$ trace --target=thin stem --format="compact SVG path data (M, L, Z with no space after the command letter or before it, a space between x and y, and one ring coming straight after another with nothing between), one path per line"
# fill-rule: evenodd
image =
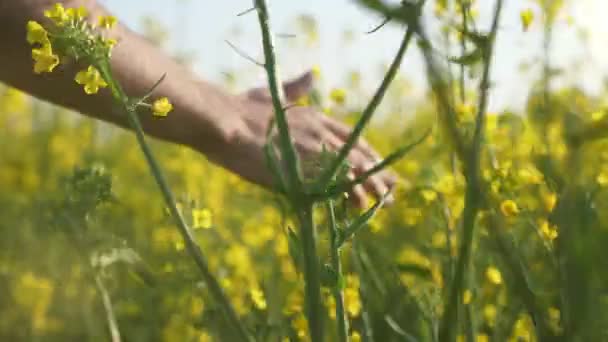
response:
M313 219L313 203L299 207L298 214L304 258L304 270L306 309L311 340L314 341L323 341L324 334L323 333L323 308L321 300L321 286L319 266L319 261L316 249L316 232Z
M355 179L344 182L331 187L327 190L325 196L332 197L351 190L355 186L364 183L368 178L395 163L404 157L417 146L424 142L431 132L431 128L421 137L410 144L402 147L393 152L373 167L359 175Z
M343 342L348 342L348 321L344 307L343 282L344 276L343 278L341 259L341 248L339 238L339 233L337 225L334 205L333 200L329 199L327 202L327 210L329 215L330 227L331 258L331 264L338 278L338 281L333 290L333 293L336 304L335 312L338 328L338 341Z
M230 303L224 291L210 270L206 256L198 245L184 219L178 209L171 190L145 138L144 132L134 107L130 105L130 100L120 85L113 77L109 63L104 62L97 66L103 77L109 85L113 96L123 107L127 115L128 120L135 133L138 143L145 157L146 161L155 180L161 191L164 200L170 211L185 242L186 249L194 260L202 276L212 295L219 303L229 323L235 330L240 340L249 342L250 338L247 331L240 321L236 312Z
M364 128L369 122L385 95L389 86L394 79L398 71L406 51L415 31L413 24L408 26L398 51L389 68L381 84L372 98L370 102L364 110L361 116L347 140L340 150L337 156L326 170L320 177L318 183L319 188L325 188L335 176L336 173L360 137Z
M476 218L481 205L482 194L481 177L481 146L485 129L487 103L489 92L490 72L492 64L493 51L504 0L497 0L488 43L484 50L484 68L480 86L480 97L474 135L470 154L467 163L467 184L465 196L465 207L463 213L463 237L459 252L454 278L450 289L447 306L440 325L439 341L454 341L458 319L458 309L463 288L467 268L470 262Z
M465 333L469 342L474 342L476 334L475 327L475 314L471 304L465 306ZM466 67L464 63L460 65L459 83L460 82L459 88L460 102L464 105L466 101L466 78L465 80ZM463 31L465 33L469 32L468 12L470 7L470 3L469 0L460 0L461 8L461 15ZM474 279L472 270L469 270L466 281L466 288L473 288ZM466 37L463 33L460 43L461 55L464 56L467 51ZM455 161L455 156L452 156L453 160Z
M371 316L368 310L369 307L368 302L368 285L363 279L360 283L359 293L361 298L362 306L362 311L361 315L363 324L363 341L367 342L371 342L375 341L373 328ZM352 252L353 266L356 272L362 280L364 272L362 262L360 258L359 249L360 249L358 240L354 239L352 245Z
M111 337L111 342L121 342L121 337L116 318L114 312L111 300L108 292L103 282L98 274L95 274L95 280L96 286L101 295L104 308L106 314L106 318Z
M267 75L269 89L275 113L275 118L278 130L280 145L280 149L287 168L287 181L289 185L288 192L292 197L301 189L301 178L298 158L290 135L286 115L282 101L284 97L283 89L279 84L279 78L278 71L274 49L273 38L270 27L269 18L269 14L266 0L254 0L254 6L257 11L262 37L263 47L265 60L264 65Z

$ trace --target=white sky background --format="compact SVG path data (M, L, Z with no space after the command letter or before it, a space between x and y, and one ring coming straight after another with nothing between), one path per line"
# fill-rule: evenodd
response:
M276 39L282 71L285 77L294 76L316 64L321 66L325 88L344 84L346 72L355 69L360 70L370 91L376 87L380 76L380 65L388 63L398 47L403 31L399 26L391 25L372 35L363 34L382 20L359 7L351 0L276 0L270 2L271 18L275 32L288 33L296 31L295 20L299 14L309 14L317 19L320 35L318 46L313 49L305 49L304 37ZM219 80L224 70L237 70L242 81L255 85L262 84L263 71L236 54L223 40L229 39L241 49L262 61L259 29L255 12L239 18L236 14L251 7L251 0L100 0L130 27L136 30L141 29L141 19L143 15L155 17L170 30L172 48L189 50L196 54L195 71L210 82ZM570 0L570 10L564 11L574 16L575 26L567 26L565 13L559 20L555 34L553 57L555 66L563 68L565 72L560 81L581 86L597 93L608 71L608 0ZM537 19L528 33L522 31L518 12L525 8L532 8L540 16L539 8L531 0L507 0L503 20L500 28L493 75L494 87L490 103L490 110L520 109L525 102L531 82L539 77L540 67L534 67L523 73L518 70L521 62L532 62L541 55L541 25ZM425 86L422 61L417 53L409 52L400 72L421 90ZM494 3L488 0L478 0L480 16L479 25L487 28ZM584 45L578 37L581 27L589 31L589 40ZM353 40L346 45L343 39L345 30L353 32Z

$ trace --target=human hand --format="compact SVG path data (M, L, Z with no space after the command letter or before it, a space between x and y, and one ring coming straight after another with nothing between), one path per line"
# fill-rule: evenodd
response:
M266 134L268 126L274 114L269 92L263 88L255 88L239 96L227 121L231 124L233 133L221 148L207 153L210 158L227 169L254 183L269 188L273 185L272 174L268 171L263 148L266 142ZM310 160L314 160L322 152L323 146L330 150L338 150L343 145L351 131L349 127L335 119L327 116L311 107L295 106L287 110L287 119L294 146L304 164ZM355 186L351 193L353 201L358 207L366 207L368 193L377 197L384 195L395 183L397 178L392 172L384 170L368 178L364 184ZM353 178L368 170L381 160L379 155L364 139L359 139L347 158L351 166L349 177ZM310 72L284 84L286 101L291 104L310 91L312 84L312 76ZM390 195L387 203L393 202Z

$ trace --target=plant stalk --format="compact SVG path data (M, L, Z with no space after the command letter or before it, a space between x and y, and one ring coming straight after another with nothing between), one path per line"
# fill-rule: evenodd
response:
M164 200L170 211L185 242L186 249L194 260L201 274L203 279L214 299L218 301L229 324L234 328L236 333L241 341L252 341L246 329L240 321L236 312L227 297L224 291L210 270L207 259L204 253L198 245L184 219L177 207L174 197L157 161L156 160L145 138L145 135L138 116L135 109L130 103L129 98L120 85L113 77L109 63L103 62L96 66L108 84L115 100L119 102L127 114L128 120L135 133L138 142L151 172L155 180L161 191Z
M344 278L342 270L341 255L341 250L338 227L337 227L335 211L333 200L329 199L327 202L327 210L329 215L330 227L331 261L332 267L336 273L338 280L333 290L334 299L336 304L335 312L338 329L338 342L348 342L348 319L345 312L344 303L343 284Z
M300 205L298 212L298 217L300 225L300 230L304 259L304 273L305 287L306 309L310 336L312 341L323 341L324 334L323 323L324 314L321 298L321 283L318 257L316 244L317 238L313 218L313 204L309 203Z

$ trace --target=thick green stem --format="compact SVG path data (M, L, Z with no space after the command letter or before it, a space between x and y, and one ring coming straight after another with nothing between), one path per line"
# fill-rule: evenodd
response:
M254 5L257 11L262 37L263 47L265 59L264 66L267 76L269 89L275 114L275 120L277 125L280 143L280 150L287 169L287 182L289 186L287 190L291 197L295 197L295 193L299 192L301 187L301 180L298 157L295 150L289 131L285 110L282 101L284 97L282 88L279 81L279 76L274 49L273 38L270 27L268 7L265 0L254 0Z
M465 206L463 214L463 237L457 262L455 274L450 290L447 306L441 321L439 341L451 341L455 340L460 300L464 285L464 280L470 261L476 219L482 197L481 174L481 151L486 119L486 113L489 91L490 73L492 62L493 52L498 26L503 5L503 0L497 0L492 25L487 44L484 50L484 68L480 86L480 96L474 136L470 152L466 160L467 182L465 197Z
M323 341L324 334L323 331L323 321L324 313L321 298L321 287L319 263L316 244L317 238L313 218L313 203L303 203L298 210L298 217L300 225L300 230L304 259L304 274L305 286L306 310L310 335L312 342Z
M338 332L338 341L343 342L348 342L348 321L344 307L343 282L342 266L341 261L341 246L338 229L336 221L335 210L333 201L331 199L327 201L327 207L330 223L330 227L331 261L332 267L336 273L338 280L333 290L333 293L336 304L335 312Z
M334 159L330 165L320 177L318 182L319 188L325 188L331 181L342 164L349 154L351 150L357 142L366 126L369 122L385 95L389 86L394 79L398 71L406 51L413 36L415 31L414 26L410 25L405 33L399 49L379 87L370 102L364 110L361 116L347 140L338 153L338 156Z
M241 341L250 341L251 339L247 331L240 321L237 314L220 285L212 273L208 265L207 258L196 242L190 230L178 209L171 190L145 138L145 135L135 108L131 104L128 96L112 75L110 65L104 62L96 65L104 79L108 83L113 96L118 103L122 106L127 115L128 120L135 133L138 143L145 157L146 161L155 180L161 191L164 200L170 211L185 242L186 249L194 260L201 274L203 279L214 299L218 301L228 321L235 330L236 334Z

